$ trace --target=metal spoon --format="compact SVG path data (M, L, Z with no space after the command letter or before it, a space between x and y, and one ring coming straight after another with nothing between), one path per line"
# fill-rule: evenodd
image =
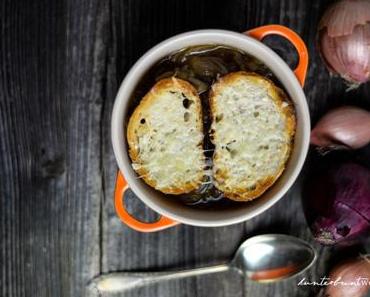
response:
M100 293L117 292L121 292L146 285L168 280L177 279L206 274L223 272L231 270L236 272L242 276L258 282L274 282L294 276L310 267L316 259L316 254L314 249L306 242L298 238L291 236L279 234L268 234L252 237L245 241L238 249L233 259L230 263L208 267L192 269L180 271L156 272L124 272L108 273L97 277L91 281L90 286Z

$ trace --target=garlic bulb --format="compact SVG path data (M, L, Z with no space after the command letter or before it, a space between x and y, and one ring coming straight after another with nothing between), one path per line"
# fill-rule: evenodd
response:
M329 70L335 74L339 74L343 78L353 85L358 85L370 80L370 0L342 0L329 7L329 8L324 14L319 24L318 41L321 54Z

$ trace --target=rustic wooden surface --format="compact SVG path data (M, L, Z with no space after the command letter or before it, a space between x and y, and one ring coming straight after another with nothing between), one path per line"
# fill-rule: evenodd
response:
M318 21L329 1L283 0L231 0L225 1L203 0L66 0L53 1L2 0L0 4L0 267L0 297L99 296L98 292L86 289L87 282L97 274L119 270L154 270L176 268L187 268L227 261L242 241L252 235L267 232L277 232L291 234L312 242L301 208L301 183L304 173L284 199L263 214L245 223L223 228L197 228L183 225L157 233L143 234L129 229L118 220L113 209L112 196L117 168L110 141L110 117L116 91L125 74L138 57L158 42L177 33L203 28L218 28L241 31L264 24L277 23L285 25L297 31L307 43L311 61L305 91L314 123L328 108L347 102L370 108L370 84L350 92L345 92L346 86L338 79L330 78L321 61L315 46L315 35ZM274 284L264 285L246 282L229 275L221 274L165 283L130 292L127 296L195 297L212 296L313 296L316 289L297 286L298 278ZM326 273L335 250L321 247L313 242L319 253L319 261L304 275L312 280L317 280ZM290 45L278 38L270 38L267 42L291 64L296 60ZM157 216L129 194L128 207L143 220L153 220Z

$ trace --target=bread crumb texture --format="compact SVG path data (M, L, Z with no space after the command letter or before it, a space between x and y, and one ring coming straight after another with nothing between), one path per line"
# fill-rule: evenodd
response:
M289 101L286 95L270 81L254 73L236 72L225 76L213 85L210 97L210 103L213 121L211 128L212 138L215 145L215 151L213 161L213 173L216 187L224 193L226 197L239 201L246 201L251 200L259 196L264 192L276 181L283 171L292 147L295 130L295 117L293 104Z
M133 168L146 183L158 190L168 194L183 194L197 189L203 181L205 161L203 150L203 128L201 102L194 87L189 83L180 79L171 78L161 80L156 83L136 108L129 121L127 129L127 137L130 156L133 162Z

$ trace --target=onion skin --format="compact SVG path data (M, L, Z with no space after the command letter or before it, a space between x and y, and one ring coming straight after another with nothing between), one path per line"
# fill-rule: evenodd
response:
M341 244L346 245L351 244L362 237L370 235L370 170L356 163L351 162L347 162L340 165L330 166L328 170L322 171L318 174L316 173L309 182L305 192L304 203L306 218L315 240L322 244L327 245Z
M346 283L356 282L357 278L365 278L370 279L370 263L365 259L354 259L342 263L338 265L330 272L329 277L331 281L339 280ZM369 284L367 285L357 286L353 285L353 286L330 285L326 288L324 296L331 297L364 297L369 290Z
M360 108L352 106L344 106L332 110L322 117L311 132L311 144L318 146L319 152L324 153L331 150L342 149L358 149L370 143L370 112Z
M324 14L319 24L318 39L318 43L321 54L324 61L330 71L335 74L339 74L343 78L350 83L357 85L364 83L370 80L370 53L369 49L370 43L370 0L341 0L332 5Z

